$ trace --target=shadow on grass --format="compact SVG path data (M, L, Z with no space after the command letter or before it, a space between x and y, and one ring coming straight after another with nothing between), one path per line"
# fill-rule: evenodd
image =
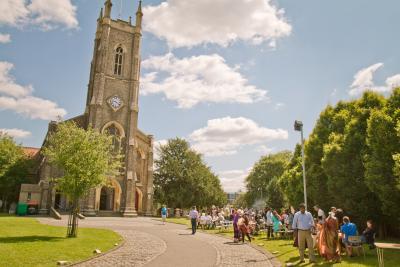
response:
M37 242L45 241L48 242L55 242L66 239L61 237L47 236L18 236L16 237L0 237L0 243L18 243Z

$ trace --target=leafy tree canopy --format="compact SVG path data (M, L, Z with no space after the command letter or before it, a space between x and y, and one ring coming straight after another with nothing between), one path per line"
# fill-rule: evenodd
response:
M57 188L67 196L73 205L73 220L76 221L76 216L78 212L78 202L83 197L93 188L106 183L106 177L118 174L118 169L120 165L119 155L115 153L114 147L112 145L112 137L101 133L94 129L89 127L87 130L79 127L74 122L64 122L57 125L56 131L50 134L43 152L48 159L50 163L55 164L60 170L61 175L58 177L52 177L56 184ZM68 236L76 236L76 229L72 229L72 232L69 232Z
M154 187L155 185L155 200L161 203L166 203L169 207L188 208L194 205L204 207L214 205L222 205L226 203L226 196L222 189L219 179L203 161L201 155L191 149L187 141L179 138L169 140L167 144L160 146L158 153L160 157L155 160Z

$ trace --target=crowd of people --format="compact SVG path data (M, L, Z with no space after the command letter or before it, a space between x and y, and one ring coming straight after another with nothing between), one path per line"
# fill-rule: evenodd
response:
M332 207L327 217L325 217L325 213L317 206L313 207L318 213L318 218L315 219L314 226L316 239L316 243L319 253L325 260L329 261L340 262L341 258L341 252L345 251L348 256L353 257L353 246L364 243L368 244L370 249L375 249L375 231L371 220L367 220L365 230L359 234L356 224L351 222L349 216L344 216L343 210ZM353 237L353 241L349 240Z
M349 217L345 215L341 208L331 207L327 217L323 210L317 205L313 207L314 215L306 209L305 204L300 204L297 212L294 208L278 210L267 207L264 209L248 209L241 208L237 209L228 206L223 208L219 208L214 206L209 210L205 209L198 212L195 206L190 210L189 215L192 227L192 234L195 234L197 228L208 229L213 229L219 227L223 227L232 224L234 232L233 241L236 243L240 242L244 243L246 238L250 243L255 235L261 230L265 231L267 239L276 238L285 234L290 234L294 240L294 246L298 247L300 256L300 261L304 262L305 249L308 248L309 258L310 262L315 262L314 248L326 261L341 262L341 254L345 252L350 257L354 257L353 250L354 242L367 243L371 249L375 249L375 232L372 221L367 221L365 230L361 233L359 233L355 224L351 222ZM164 206L161 212L164 220L167 213ZM350 237L357 237L356 241Z

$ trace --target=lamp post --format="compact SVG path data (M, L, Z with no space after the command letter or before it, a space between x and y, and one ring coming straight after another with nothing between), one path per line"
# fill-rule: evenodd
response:
M296 131L300 131L301 133L301 144L302 160L303 178L304 196L304 203L307 210L307 200L306 181L306 176L305 165L304 146L303 128L303 124L301 121L297 121L297 119L294 124L294 130Z

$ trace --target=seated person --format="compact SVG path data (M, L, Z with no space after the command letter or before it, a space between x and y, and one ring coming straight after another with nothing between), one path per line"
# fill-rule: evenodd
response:
M219 225L223 225L223 224L225 220L225 219L222 212L221 212L219 213L218 214L217 224Z
M370 250L375 248L374 242L375 243L374 237L375 235L375 231L373 228L372 220L368 220L367 223L367 228L363 231L362 236L363 242L364 242L369 245Z
M210 229L212 225L212 217L209 212L208 215L206 217L206 224L208 229Z
M343 217L343 223L344 223L340 228L340 230L343 236L342 237L342 241L346 248L347 253L350 257L354 256L352 254L352 247L351 247L349 242L348 239L350 236L356 236L357 234L357 228L355 224L350 222L350 220L348 216L344 216L346 217Z
M215 228L215 227L218 223L218 218L217 214L214 215L213 213L212 218L212 227Z
M206 227L207 221L207 217L204 211L203 211L200 217L199 224L200 222L200 226L204 229L205 225Z

